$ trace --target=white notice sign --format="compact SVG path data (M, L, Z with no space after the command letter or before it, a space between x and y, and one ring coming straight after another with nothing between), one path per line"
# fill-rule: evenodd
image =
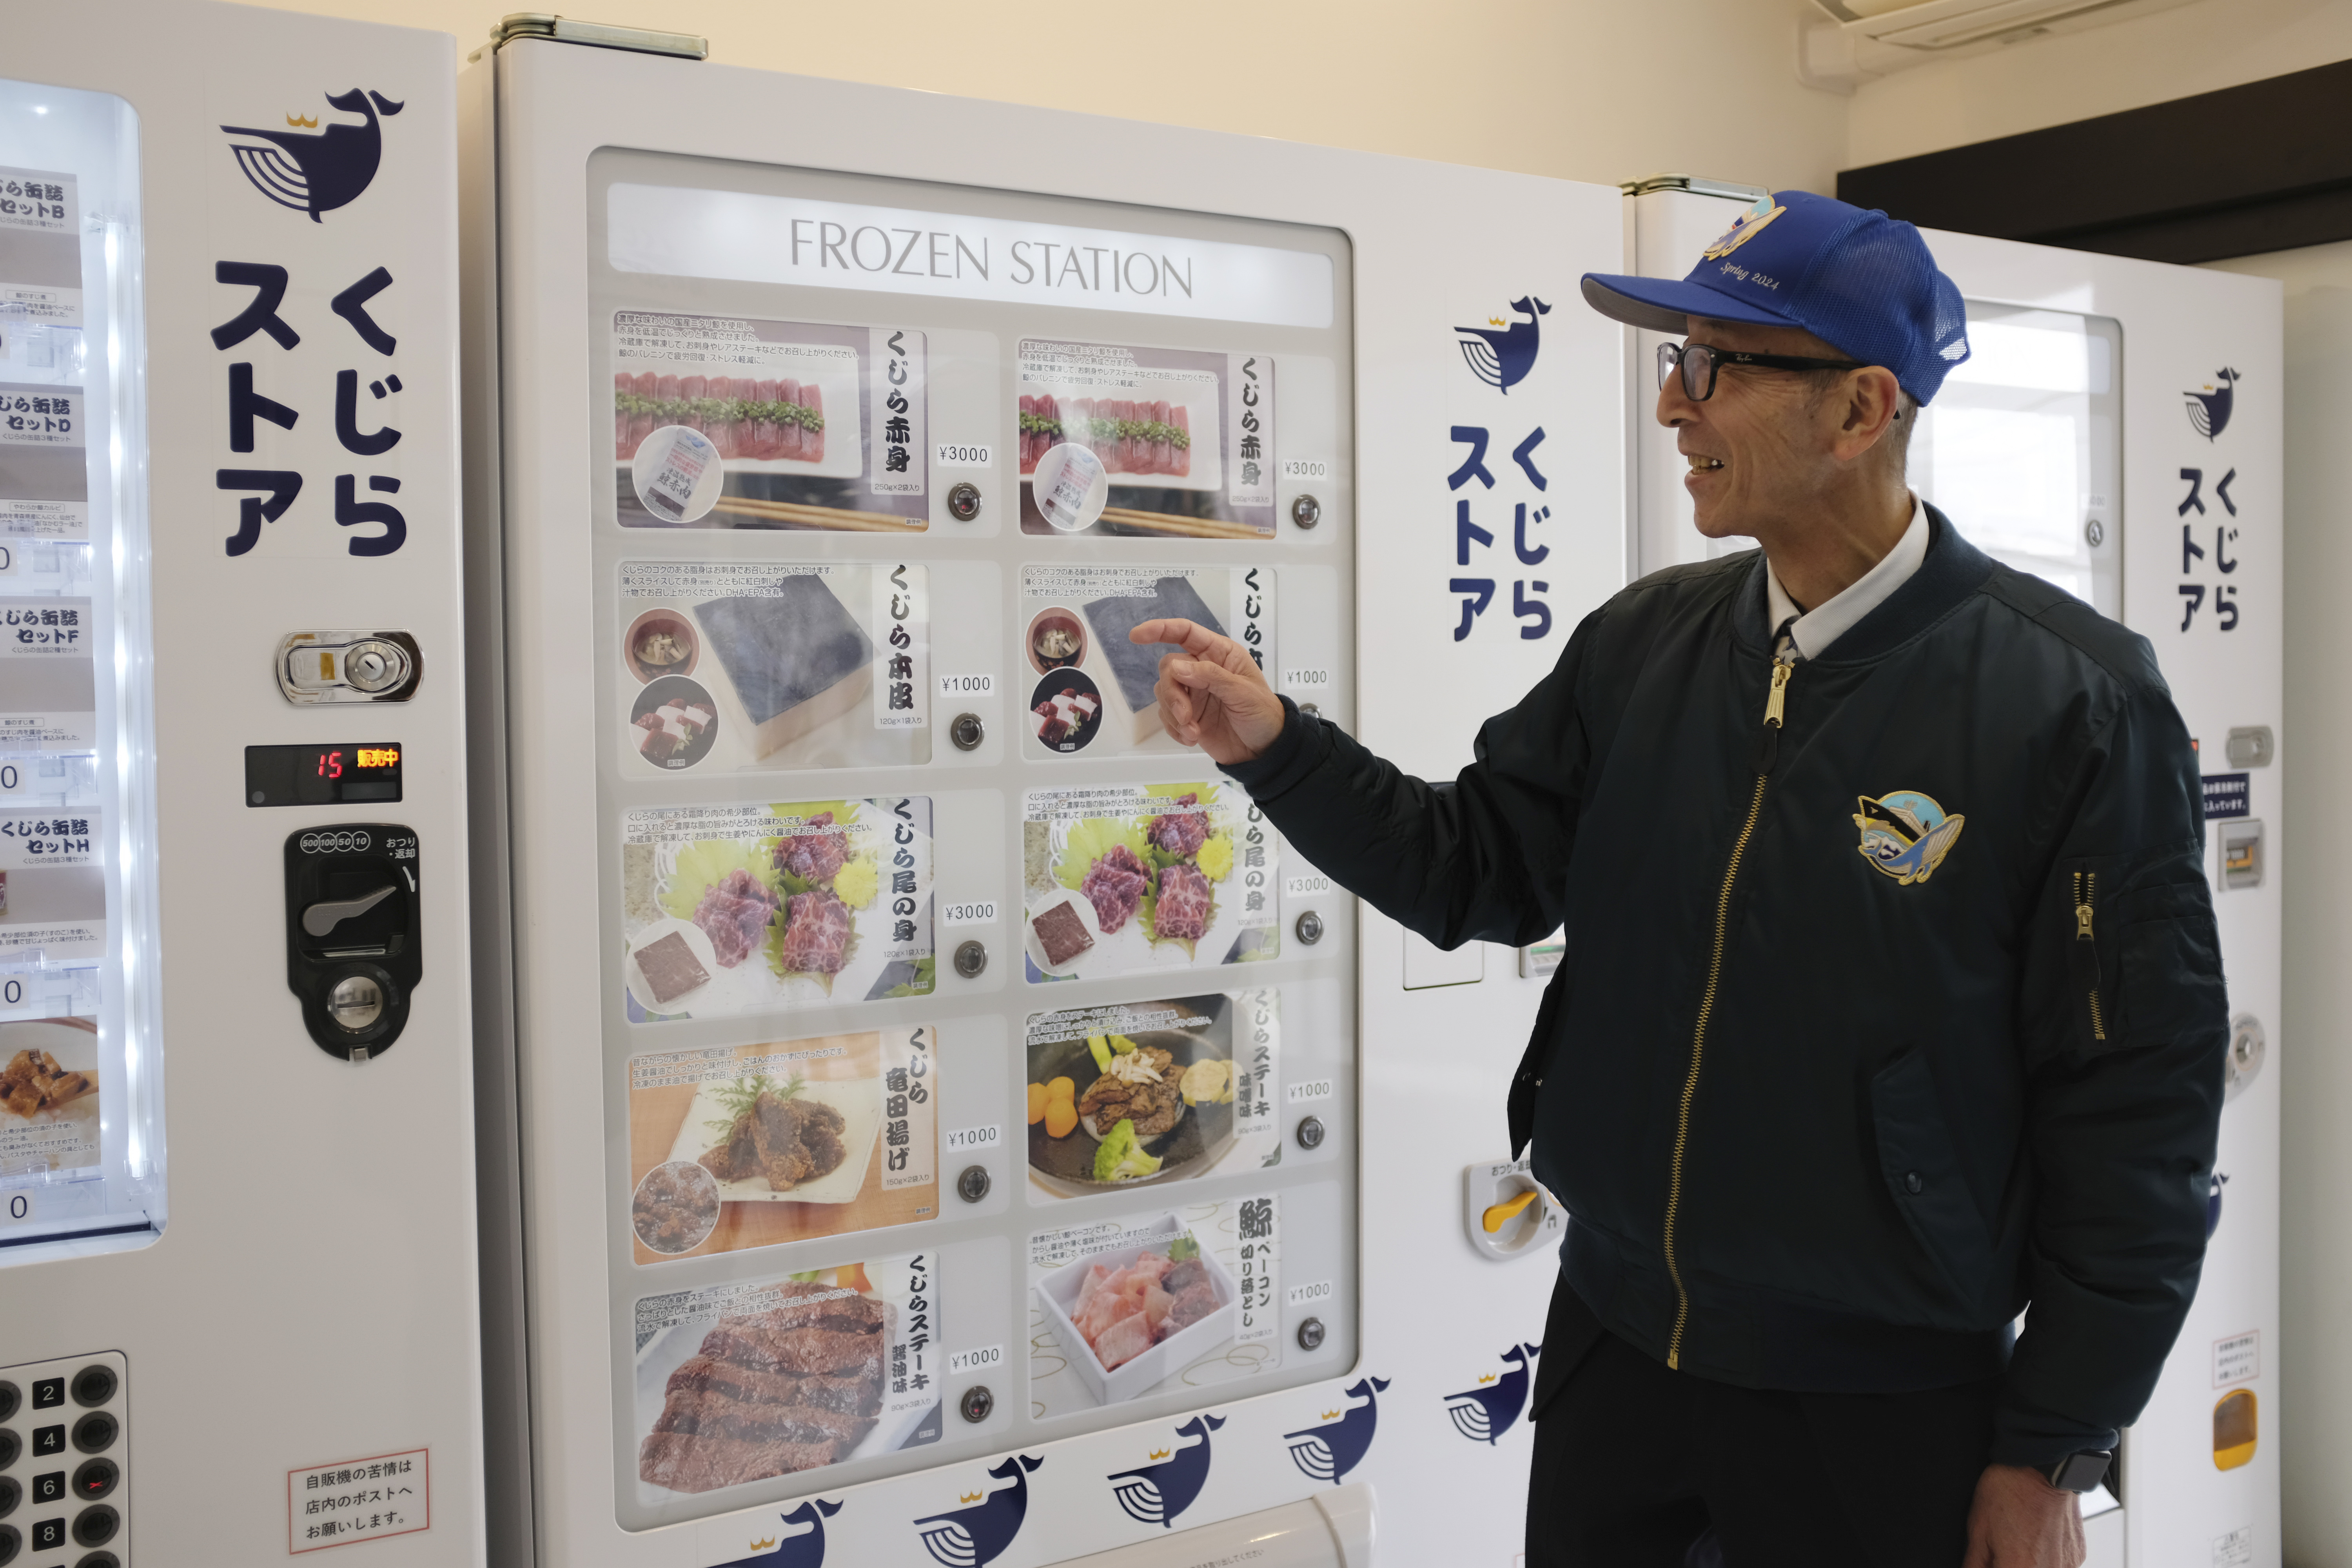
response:
M2251 1381L2260 1374L2259 1331L2249 1331L2215 1341L2213 1344L2213 1386L2217 1388Z
M288 1471L289 1514L289 1553L298 1554L377 1538L429 1530L429 1450L422 1448Z

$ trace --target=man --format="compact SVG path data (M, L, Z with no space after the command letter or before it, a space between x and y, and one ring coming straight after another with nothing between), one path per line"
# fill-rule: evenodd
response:
M1512 1140L1572 1215L1538 1381L1528 1563L1622 1568L1691 1563L2075 1568L2084 1556L2078 1502L2145 1402L2195 1292L2221 1099L2226 1016L2192 748L2146 641L2050 586L1989 560L1905 488L1904 452L1917 413L1967 353L1963 305L1911 226L1797 191L1759 201L1683 281L1587 275L1586 300L1611 317L1688 336L1661 353L1657 418L1677 431L1700 531L1763 548L1639 581L1583 621L1551 676L1480 731L1474 762L1448 786L1411 779L1271 690L1234 643L1181 620L1144 625L1134 639L1181 645L1162 661L1160 695L1171 732L1223 764L1318 867L1437 944L1529 942L1561 926L1568 944L1509 1097Z

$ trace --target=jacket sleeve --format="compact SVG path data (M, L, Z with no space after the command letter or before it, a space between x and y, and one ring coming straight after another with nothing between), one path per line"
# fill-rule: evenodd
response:
M1259 758L1227 769L1314 867L1442 949L1476 939L1517 945L1537 941L1559 926L1565 903L1565 878L1591 749L1577 695L1605 605L1581 622L1554 669L1513 709L1488 721L1479 731L1472 763L1450 784L1433 784L1405 774L1328 721L1303 714L1285 697L1285 730Z
M2187 731L2160 683L2135 689L2086 749L2068 789L2075 805L2027 930L2021 1038L2026 1055L2026 1134L2035 1191L2023 1280L2032 1300L1996 1413L1995 1462L2047 1465L2082 1448L2110 1448L2146 1404L2196 1292L2204 1252L2228 1032L2226 994L2204 858L2201 790Z

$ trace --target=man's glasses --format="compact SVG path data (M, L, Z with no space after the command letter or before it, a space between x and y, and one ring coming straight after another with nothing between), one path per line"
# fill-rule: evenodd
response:
M1683 390L1691 402L1703 402L1712 397L1719 370L1726 364L1789 371L1850 371L1864 368L1859 362L1748 353L1723 349L1701 343L1677 343L1662 342L1657 348L1657 383L1662 390L1678 364L1680 368Z

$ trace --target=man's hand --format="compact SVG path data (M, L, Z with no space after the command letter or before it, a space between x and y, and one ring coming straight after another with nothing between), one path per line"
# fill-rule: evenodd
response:
M1137 645L1176 644L1185 652L1162 656L1156 689L1165 729L1181 743L1199 747L1221 765L1252 760L1267 749L1280 736L1285 720L1284 709L1254 659L1239 644L1190 621L1171 618L1149 621L1134 627L1129 639Z
M2053 1488L2041 1473L2028 1468L1995 1464L1988 1467L1979 1479L1969 1519L1969 1543L1962 1568L2081 1568L2086 1556L2078 1495Z

